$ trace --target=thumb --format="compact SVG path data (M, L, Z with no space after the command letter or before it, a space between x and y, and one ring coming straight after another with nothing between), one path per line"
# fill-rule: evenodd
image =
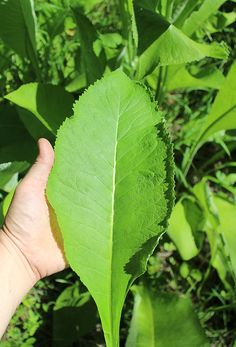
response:
M34 188L36 187L44 190L46 188L47 180L53 165L54 159L54 152L52 147L48 140L42 138L38 140L38 145L39 153L35 163L31 168L25 177L22 181L22 184L27 184L27 186L30 185Z

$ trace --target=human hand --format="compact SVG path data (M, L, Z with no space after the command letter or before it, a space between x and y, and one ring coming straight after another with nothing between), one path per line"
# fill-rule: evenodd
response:
M54 152L49 142L45 139L40 139L38 143L39 149L39 154L35 163L17 187L3 226L0 241L9 246L12 250L17 249L17 253L22 255L25 259L25 264L29 264L27 271L32 271L31 276L35 277L35 282L44 277L60 271L64 269L66 265L66 261L64 256L62 240L59 229L57 224L55 215L46 198L45 191L47 182L54 160Z
M35 163L24 178L17 187L2 228L0 231L0 285L0 339L3 334L11 317L24 296L39 279L57 272L63 270L66 265L63 249L63 245L55 215L46 198L45 191L48 178L50 172L54 161L54 152L49 142L44 139L39 139L39 154Z

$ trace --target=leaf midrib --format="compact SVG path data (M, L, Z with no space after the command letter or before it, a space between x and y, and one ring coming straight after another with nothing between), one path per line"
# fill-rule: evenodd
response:
M113 334L113 330L112 323L114 318L113 317L112 293L112 287L113 283L112 279L113 261L113 250L114 228L115 208L115 203L116 183L116 177L117 157L118 137L119 128L120 112L120 102L119 100L118 113L116 123L115 139L114 158L112 186L112 200L111 227L109 248L110 250L110 259L111 259L110 263L109 284L110 291L109 295L110 295L109 301L110 319L111 328L112 336L111 334L112 344L114 338Z

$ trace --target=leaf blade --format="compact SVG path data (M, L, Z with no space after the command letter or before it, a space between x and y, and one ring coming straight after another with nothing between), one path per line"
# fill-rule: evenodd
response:
M161 125L161 115L155 109L155 105L151 103L149 95L138 85L120 71L116 71L89 88L76 105L74 111L74 117L66 121L60 129L56 143L56 159L47 190L48 197L57 214L58 220L64 238L66 254L73 269L78 273L96 301L103 325L107 346L118 346L119 324L122 307L128 289L133 280L145 270L147 258L157 243L158 236L164 230L166 219L171 209L172 189L172 171L166 173L166 160L172 165L172 158L167 156L171 150L162 139L161 129L157 133L156 125ZM70 179L63 178L63 172L70 172Z

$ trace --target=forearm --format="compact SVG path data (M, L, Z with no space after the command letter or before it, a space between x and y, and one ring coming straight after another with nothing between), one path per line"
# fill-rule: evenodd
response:
M17 307L20 303L27 292L32 288L35 283L35 277L31 270L29 265L26 259L21 252L15 245L13 241L7 236L5 235L4 231L0 230L0 299L0 338L1 338L6 329L9 322Z

